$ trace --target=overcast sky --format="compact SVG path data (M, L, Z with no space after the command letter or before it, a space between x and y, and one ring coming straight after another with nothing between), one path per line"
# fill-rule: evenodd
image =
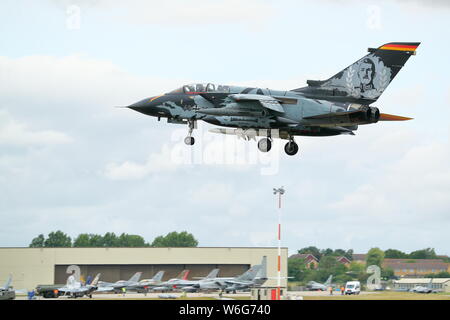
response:
M363 253L372 247L396 248L406 252L432 246L439 254L450 254L450 111L449 53L450 7L447 1L259 1L255 0L143 1L108 1L104 0L30 1L5 0L0 4L0 246L27 246L35 235L61 230L74 237L80 233L122 232L142 235L148 241L161 234L185 230L194 234L201 246L276 246L277 203L271 188L282 186L286 188L282 212L282 243L292 252L306 246L352 249ZM292 158L284 154L283 145L276 143L269 155L258 153L255 141L248 142L207 132L214 126L201 123L194 133L197 141L192 150L181 142L188 130L185 126L161 122L128 109L114 108L166 92L191 82L207 82L258 86L276 89L293 89L306 85L306 79L325 79L365 55L368 47L376 47L391 41L421 41L421 45L375 105L383 112L413 117L413 121L361 126L354 136L324 137L298 137L300 152Z

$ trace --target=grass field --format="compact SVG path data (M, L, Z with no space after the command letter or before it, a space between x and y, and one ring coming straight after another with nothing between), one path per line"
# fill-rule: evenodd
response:
M303 299L306 300L450 300L450 293L442 293L424 294L405 292L394 292L387 291L383 292L369 294L352 295L344 296L340 295L326 296L304 296Z

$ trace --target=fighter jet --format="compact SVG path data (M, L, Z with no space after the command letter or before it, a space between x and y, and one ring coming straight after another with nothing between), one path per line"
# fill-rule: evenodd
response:
M213 269L208 275L203 278L199 280L187 280L187 275L185 279L178 279L180 278L171 279L166 282L161 284L160 287L163 287L175 289L180 289L184 291L188 291L193 292L197 291L199 283L204 280L208 279L212 279L218 276L219 269Z
M314 281L309 281L307 285L307 288L311 291L327 291L328 289L331 285L331 283L333 275L330 275L326 281L326 282L322 284Z
M200 280L198 284L193 287L195 287L202 291L221 290L228 292L247 289L251 287L257 286L261 286L267 279L267 257L263 256L261 264L253 266L243 274L236 277L218 277Z
M412 118L381 113L378 107L372 106L385 90L410 57L415 54L420 42L391 42L375 48L368 48L368 54L328 79L323 81L307 80L307 86L291 90L278 90L226 85L217 85L210 83L188 84L167 93L142 100L126 107L147 115L167 119L167 123L188 124L188 134L184 141L188 145L193 145L195 140L192 134L198 120L230 129L216 128L209 130L214 133L231 134L249 140L259 136L263 137L258 143L259 150L267 153L270 149L274 138L286 139L285 152L289 155L295 155L299 149L294 136L318 136L353 135L360 125L372 124L381 121L396 121L411 120Z
M422 286L418 285L411 289L411 292L420 293L432 293L436 292L436 291L432 289L432 284L433 278L431 278L429 284L428 282L427 286Z
M177 277L170 279L167 281L163 282L158 286L152 288L151 290L154 291L161 291L163 292L172 290L176 288L176 283L177 283L181 280L187 280L188 275L190 271L188 270L183 270ZM175 288L174 287L175 284Z
M122 288L137 286L139 284L139 280L142 274L142 272L137 272L128 280L120 280L114 283L112 283L100 281L97 290L99 292L120 292Z
M11 300L15 299L15 289L14 291L11 285L12 281L12 274L10 274L7 279L5 283L1 288L0 286L0 300Z
M126 287L127 290L141 292L148 292L148 290L152 287L154 287L160 285L162 281L165 271L159 271L150 279L144 279L140 281L139 281L137 285L129 286Z
M84 285L80 282L76 280L74 275L69 276L67 280L66 286L57 289L58 291L62 293L62 295L68 295L74 298L81 297L85 295L90 297L91 299L92 297L92 292L94 292L97 288L98 281L100 276L99 272L90 284L86 284Z

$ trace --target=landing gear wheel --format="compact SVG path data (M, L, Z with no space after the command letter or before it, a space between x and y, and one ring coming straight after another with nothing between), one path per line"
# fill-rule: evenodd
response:
M194 145L195 141L194 137L189 136L185 138L184 141L186 145Z
M262 152L266 152L270 151L271 147L271 140L267 138L262 138L258 143L258 149Z
M284 147L286 154L287 154L291 156L295 155L298 152L299 148L297 144L293 141L288 141L290 142L286 143L285 148Z

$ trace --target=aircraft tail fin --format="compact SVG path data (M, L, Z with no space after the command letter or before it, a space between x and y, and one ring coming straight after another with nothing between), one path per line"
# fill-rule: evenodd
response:
M263 256L261 264L261 267L258 273L257 272L257 277L263 279L267 279L267 256Z
M176 278L177 279L187 280L188 275L190 271L191 270L184 270L180 272Z
M12 281L12 274L9 274L9 275L3 287L4 289L8 289L11 285Z
M139 282L140 278L142 274L142 272L137 272L127 281L132 282Z
M324 284L326 286L330 286L332 282L333 275L330 275Z
M100 280L101 273L98 273L95 277L90 284L92 286L97 286L98 284L99 278Z
M248 270L244 273L236 278L237 281L251 281L255 278L262 267L262 265L254 265Z
M165 272L166 271L158 271L153 277L152 279L155 281L161 281Z
M216 278L220 270L221 269L215 268L217 269L213 269L205 278L206 279L211 279Z
M325 81L307 80L308 87L301 88L293 90L306 94L305 96L318 99L326 99L339 101L340 99L348 101L350 97L356 102L369 104L377 100L404 65L411 55L415 55L416 50L421 42L391 42L383 45L377 48L368 48L369 53L349 66Z

